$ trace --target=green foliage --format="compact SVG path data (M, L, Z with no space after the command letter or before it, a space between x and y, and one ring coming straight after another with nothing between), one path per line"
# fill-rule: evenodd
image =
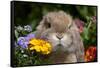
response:
M96 42L97 36L96 37L97 32L97 28L96 30L97 25L96 21L94 21L92 17L88 17L86 25L85 24L84 29L82 35L82 36L84 43L85 48L86 48L92 45L92 46L96 46L97 44L96 45L97 40Z

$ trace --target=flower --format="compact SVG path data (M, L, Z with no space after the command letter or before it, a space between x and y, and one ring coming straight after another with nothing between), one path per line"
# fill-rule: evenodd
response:
M29 43L27 37L19 37L18 40L17 44L21 46L23 48L27 48L27 46Z
M51 44L48 42L44 40L38 39L34 39L36 38L32 39L31 39L29 43L29 48L31 51L34 50L37 52L39 52L43 54L49 54L51 51Z
M35 35L33 34L28 34L27 36L23 37L19 37L18 40L17 44L21 46L23 48L27 48L29 43L29 40L35 37Z
M92 46L88 48L85 53L85 60L86 62L93 61L95 60L96 56L96 47L94 46Z
M18 32L22 31L23 29L24 28L20 26L16 26L18 27L15 27Z
M28 47L30 51L36 50L34 51L44 54L49 54L51 51L51 44L48 42L44 40L40 39L36 39L34 34L28 34L27 36L23 37L19 37L18 40L17 44L23 48L27 49L26 48L28 49Z
M28 32L31 32L32 30L31 26L27 25L25 27L24 25L24 30Z
M30 33L30 34L27 35L27 37L29 40L33 38L35 38L35 34Z
M90 19L95 23L97 20L96 16L94 16Z
M75 19L74 21L78 28L79 28L79 32L82 33L83 32L84 22L83 21L79 19Z
M25 57L29 57L27 56L29 55L23 54L24 59Z

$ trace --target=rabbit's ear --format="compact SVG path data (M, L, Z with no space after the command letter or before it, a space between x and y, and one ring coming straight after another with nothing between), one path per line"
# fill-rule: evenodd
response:
M72 31L78 31L78 29L75 23L75 22L72 21L72 23L68 25L68 26L71 32Z
M42 20L39 25L38 25L36 29L40 31L42 31L46 30L46 29L51 27L51 25L50 20L48 16L44 16Z
M38 26L36 27L36 31L35 32L36 38L40 38L41 37L41 33L45 30L44 22L45 24L45 18L43 16L43 18L40 22Z
M36 28L36 34L38 37L42 35L40 34L45 31L47 28L51 26L52 25L48 25L51 23L48 23L48 17L47 16L43 16L43 18L40 22L38 26Z
M75 52L77 59L78 62L84 62L84 47L79 31L78 33L78 28L76 26L74 22L73 23L70 29L71 34L72 34L74 46L75 46L76 50Z

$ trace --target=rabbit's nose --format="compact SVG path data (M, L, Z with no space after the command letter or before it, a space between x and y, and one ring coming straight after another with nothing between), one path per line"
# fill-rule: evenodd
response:
M57 34L56 36L58 39L62 39L63 37L63 35L61 34Z

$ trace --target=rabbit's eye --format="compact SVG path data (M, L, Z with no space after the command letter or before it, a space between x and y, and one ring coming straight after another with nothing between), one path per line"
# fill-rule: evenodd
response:
M51 26L50 22L49 24L48 22L46 25L47 28L50 28Z

